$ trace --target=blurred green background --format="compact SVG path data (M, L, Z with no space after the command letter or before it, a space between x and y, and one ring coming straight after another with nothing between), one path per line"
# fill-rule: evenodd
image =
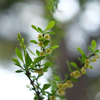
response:
M80 47L88 56L89 52L87 48L90 44L93 39L97 42L97 48L100 49L100 0L0 0L0 96L0 100L23 100L27 99L32 100L32 99L29 92L28 93L26 92L26 95L21 95L23 94L22 92L20 96L18 91L19 91L23 92L28 90L24 90L25 86L21 87L24 84L28 83L27 78L22 74L18 74L18 75L14 72L17 68L17 67L13 65L11 59L12 57L16 57L15 54L15 46L19 47L17 39L17 33L20 32L22 37L24 37L27 45L30 45L30 47L35 53L35 50L39 48L35 45L31 45L28 40L35 39L36 41L38 33L30 27L32 24L40 27L44 29L49 21L54 20L56 21L56 24L53 30L56 34L51 36L52 41L51 45L57 44L61 45L60 46L57 50L53 52L53 57L47 59L49 59L56 64L53 67L53 73L56 73L63 79L65 78L64 73L68 73L68 69L66 64L66 60L71 61L69 62L73 61L77 63L77 65L80 65L79 60L78 62L77 57L81 56L78 52L76 48ZM95 67L92 69L88 69L87 71L87 75L80 78L78 83L74 83L74 87L66 90L66 100L100 100L100 59L98 59L96 63L92 64ZM59 73L56 72L58 72L59 69ZM25 97L27 95L29 96ZM16 81L13 80L15 79Z

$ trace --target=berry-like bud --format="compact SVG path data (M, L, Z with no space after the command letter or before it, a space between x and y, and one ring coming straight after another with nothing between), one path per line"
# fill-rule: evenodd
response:
M44 56L46 54L44 52L40 52L40 56Z
M40 33L38 36L38 39L42 38L42 35Z
M46 51L47 54L49 54L53 51L51 49L47 48Z
M60 89L57 90L59 91L57 91L59 95L65 95L65 91L64 91Z
M55 100L55 96L51 96L50 99L51 100Z
M50 39L50 35L48 34L47 34L43 37L46 39Z
M42 47L43 46L43 42L40 41L38 44L38 46Z

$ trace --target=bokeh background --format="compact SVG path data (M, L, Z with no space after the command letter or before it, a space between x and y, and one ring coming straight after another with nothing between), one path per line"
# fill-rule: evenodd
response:
M27 78L22 74L16 74L15 72L18 68L14 65L13 64L11 60L12 57L16 57L15 52L15 47L16 47L20 48L18 44L19 44L17 40L17 33L20 32L22 37L24 37L27 45L30 45L30 49L32 49L34 53L36 51L35 50L39 48L35 45L29 43L29 40L33 39L37 40L37 36L38 36L37 32L31 28L32 24L40 27L44 29L49 21L53 20L57 21L55 26L52 30L56 33L55 35L51 36L52 41L51 45L57 44L61 46L52 54L55 55L51 58L47 58L50 60L54 63L53 70L49 70L49 73L45 73L47 74L40 80L41 84L44 82L47 82L50 73L54 73L58 74L63 80L65 78L64 73L69 73L68 68L66 64L66 60L70 61L69 62L73 61L77 63L77 65L80 65L79 60L78 62L77 57L81 57L76 48L80 47L88 56L89 52L87 48L91 43L93 39L97 42L97 49L100 49L100 0L0 0L0 100L33 100L33 93L29 91L26 87L26 85L30 83L29 82ZM83 76L79 79L78 83L74 83L74 87L66 90L66 100L100 100L100 59L98 59L96 63L92 64L94 68L92 69L88 69L87 71L87 75Z

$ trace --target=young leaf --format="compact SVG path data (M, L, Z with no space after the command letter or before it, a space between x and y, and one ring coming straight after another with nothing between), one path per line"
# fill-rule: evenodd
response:
M99 49L95 51L95 54L99 53Z
M32 62L32 60L29 55L27 51L25 55L25 61L28 68Z
M39 27L38 26L38 31L41 33L43 33L42 29Z
M49 44L50 40L44 40L43 45L44 43L44 47L45 47Z
M19 61L15 58L12 58L12 62L13 61L15 65L19 66L21 68L23 67L21 66Z
M45 32L52 28L55 24L55 21L50 21L52 22L49 22L45 30Z
M55 32L51 31L49 32L44 33L46 34L55 34Z
M32 28L34 29L38 32L39 32L35 25L31 25Z
M14 71L17 73L25 72L22 70L16 70L18 71Z
M36 52L36 53L38 57L40 53L37 49Z
M69 71L72 72L73 71L71 67L69 62L67 60L66 62L68 66Z
M72 62L70 63L74 68L79 69L76 63Z
M23 61L23 56L20 50L16 47L15 51L17 56L21 59L22 63Z
M78 47L77 46L77 50L82 54L84 53L82 49Z
M55 49L59 47L59 45L55 45L49 48L54 49Z
M92 40L91 45L94 51L95 51L96 45L96 41L94 40Z
M47 62L43 65L48 66L52 66L52 63L51 62Z
M48 66L44 66L43 71L46 72L48 71L46 70L50 67Z
M29 48L28 49L32 55L33 54L35 56L36 56Z
M49 84L44 84L43 86L43 90L49 89L48 88L52 85Z
M34 61L33 64L35 64L39 62L43 59L44 59L45 56L39 56L41 57L37 57Z
M38 41L42 41L46 39L43 37L42 37L38 39Z
M60 79L57 75L53 75L55 81L60 81Z
M90 69L93 69L93 66L90 65Z
M31 43L38 44L38 42L34 40L30 40Z
M52 91L51 89L52 95L54 93L56 88L57 88L57 85L55 81L53 81L51 82L52 86Z
M93 48L89 46L88 49L92 52L94 52Z
M84 63L86 58L87 58L86 54L84 52L82 55L82 62Z

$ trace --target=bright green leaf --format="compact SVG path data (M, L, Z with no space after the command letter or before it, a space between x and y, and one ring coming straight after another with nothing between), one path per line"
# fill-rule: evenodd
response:
M44 33L46 34L55 34L55 32L51 31L49 32Z
M93 66L90 65L90 69L93 69Z
M68 66L69 71L72 72L74 71L72 69L69 62L67 60L66 62Z
M45 48L48 44L49 44L50 40L44 40L43 44Z
M45 72L49 71L47 70L49 67L49 66L44 66L43 71Z
M49 48L54 49L55 49L59 47L59 45L55 45Z
M12 62L13 61L15 65L19 66L21 68L23 67L21 66L19 61L15 58L12 58Z
M60 81L60 79L57 75L53 75L55 81Z
M34 40L30 40L31 43L38 44L38 42Z
M38 41L42 41L46 39L43 37L42 37L38 39Z
M33 54L35 56L36 56L29 48L28 49L32 55Z
M99 49L95 51L95 54L98 54L99 53Z
M55 21L50 21L52 22L49 22L45 30L45 32L52 28L55 24Z
M37 50L36 49L36 53L39 57L40 52Z
M92 52L94 52L93 48L89 46L88 49Z
M96 45L96 41L94 40L92 40L91 45L94 51L95 51Z
M43 86L43 90L49 89L48 88L52 85L49 84L44 84Z
M41 57L37 57L34 61L33 64L35 64L39 62L43 59L44 59L45 56L39 56Z
M38 26L38 31L41 33L43 33L42 29L39 27Z
M25 55L25 61L28 68L32 62L32 60L29 55L27 51Z
M76 63L74 62L69 63L74 67L74 68L79 69Z
M78 47L77 46L77 50L82 54L84 53L82 49Z
M25 72L22 70L16 70L18 71L14 71L17 73Z
M35 25L31 25L32 28L34 29L38 32L39 32Z
M52 63L51 62L47 62L43 65L48 66L52 66Z
M17 56L21 59L22 63L23 61L23 56L20 50L16 47L15 51Z

